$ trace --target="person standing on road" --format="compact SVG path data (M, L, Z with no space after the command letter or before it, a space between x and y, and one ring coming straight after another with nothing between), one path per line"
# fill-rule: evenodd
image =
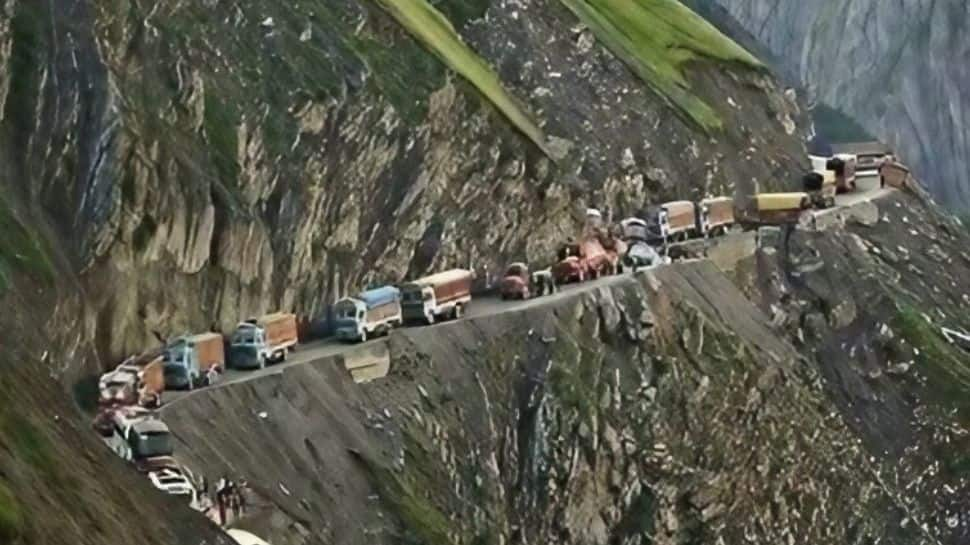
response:
M217 483L216 488L216 498L219 514L219 524L224 526L227 522L226 517L226 500L227 480L224 475Z

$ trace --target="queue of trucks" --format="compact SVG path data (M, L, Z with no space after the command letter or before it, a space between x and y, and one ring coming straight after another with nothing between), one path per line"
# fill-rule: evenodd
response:
M663 203L639 215L626 218L615 225L605 225L600 210L588 209L580 237L563 242L551 266L533 271L526 262L516 261L507 266L497 286L501 299L526 299L554 294L562 284L593 279L664 262L670 242L724 235L739 224L742 228L797 223L807 210L834 207L836 194L856 191L858 159L849 153L830 156L810 156L813 170L803 176L801 192L758 193L737 204L732 197L707 198L696 202L682 200ZM159 407L164 390L190 390L216 383L226 368L259 369L285 360L300 342L296 315L278 312L242 321L228 337L217 331L178 336L156 349L129 358L99 378L99 410L92 424L107 445L123 459L130 462L160 490L186 498L190 505L201 510L197 488L190 474L173 459L174 441L171 432L152 409ZM462 317L472 299L473 271L452 268L395 286L376 287L341 299L334 305L336 338L361 343L407 324L430 324ZM912 182L909 170L890 155L877 160L867 157L866 169L874 165L882 186L904 188Z

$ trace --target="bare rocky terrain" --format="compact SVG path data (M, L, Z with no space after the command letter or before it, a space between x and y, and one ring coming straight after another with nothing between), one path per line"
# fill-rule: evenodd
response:
M391 282L459 264L493 272L513 259L548 265L556 243L577 230L587 205L625 215L663 200L792 188L806 165L804 112L763 65L719 60L699 53L725 39L676 3L664 32L686 42L659 53L691 51L680 89L708 107L721 128L705 127L610 47L561 0L483 0L434 3L469 53L422 41L382 3L338 0L151 2L141 0L38 2L0 1L0 189L0 301L0 395L0 542L16 544L225 543L228 538L200 515L164 496L97 442L89 426L90 379L127 356L183 332L231 328L240 318L281 307L315 319L338 297L369 284ZM818 231L751 233L716 255L598 284L537 303L430 328L398 330L389 337L390 375L366 384L356 384L335 354L184 396L161 411L178 439L177 456L199 474L248 480L255 500L241 524L278 545L325 543L525 544L768 543L964 543L968 532L965 444L968 355L941 337L941 326L966 331L968 231L919 192L861 204L845 223L834 213ZM943 183L929 170L927 186Z

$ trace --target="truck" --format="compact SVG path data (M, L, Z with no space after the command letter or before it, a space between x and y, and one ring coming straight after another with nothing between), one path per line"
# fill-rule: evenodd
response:
M139 405L147 407L157 407L161 401L161 395L165 388L162 357L158 350L127 358L113 370L103 374L99 380L99 405L103 406L134 405Z
M122 410L117 410L112 415L112 432L105 442L118 456L127 461L139 464L155 458L172 456L174 449L174 441L167 425L152 414L147 414Z
M392 286L385 286L362 292L352 297L347 297L340 300L335 304L336 326L335 332L338 339L364 342L371 336L386 334L393 328L402 325L403 319L400 290Z
M601 228L597 233L597 240L604 251L606 255L607 261L606 269L603 274L611 275L623 272L623 257L627 251L627 243L623 240L622 233L618 228L613 233Z
M679 236L686 240L697 227L696 212L694 203L689 201L672 201L661 205L658 218L658 223L660 227L662 237L666 240L670 238Z
M812 208L812 198L807 192L793 192L791 193L761 193L753 196L750 205L742 218L743 223L757 225L773 225L798 223L804 211Z
M407 322L422 322L429 325L442 318L461 318L466 306L471 303L471 287L474 276L471 271L463 269L452 269L415 280L401 286L403 319Z
M611 271L611 265L610 258L596 236L589 236L578 243L568 242L561 247L558 253L558 262L551 268L555 281L559 284L564 284L572 282L582 282L588 279L594 279Z
M530 296L530 272L528 267L525 263L519 262L515 262L508 266L502 279L500 285L500 294L502 299L528 299Z
M701 200L698 204L698 229L705 236L712 236L719 233L724 234L735 222L734 199L730 197L717 197Z
M256 318L252 318L238 324L231 338L230 349L230 363L233 368L244 369L265 368L267 364L280 362L286 359L288 352L294 350L298 343L297 320L294 314L278 312Z
M193 389L197 386L211 384L225 368L225 360L224 339L221 333L210 332L195 335L179 337L168 343L164 353L164 371L165 387L172 389Z
M890 187L898 189L907 189L910 177L910 170L903 164L895 160L893 157L889 156L881 162L878 168L878 174L880 178L880 187Z
M651 232L650 228L647 222L640 218L635 217L631 217L621 221L620 225L622 229L623 237L628 243L632 241L649 241L655 238Z
M812 205L820 209L830 208L835 206L835 198L837 193L836 176L835 172L831 170L826 170L821 172L814 171L805 174L802 180L803 192L809 195Z
M858 159L856 156L848 154L838 154L826 162L826 170L834 172L836 189L838 194L852 192L856 190L856 175Z

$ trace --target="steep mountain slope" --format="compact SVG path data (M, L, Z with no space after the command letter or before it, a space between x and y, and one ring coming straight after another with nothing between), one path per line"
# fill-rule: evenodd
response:
M266 1L6 0L0 4L0 228L0 287L3 372L0 376L0 541L21 544L72 543L222 543L212 527L183 506L167 501L99 445L61 388L83 387L78 379L172 335L216 325L227 329L244 316L280 306L312 316L337 296L371 282L394 280L458 263L491 270L514 257L543 262L555 241L574 230L585 206L595 204L625 214L651 201L779 185L793 178L803 160L796 111L762 69L697 51L670 59L680 88L705 104L722 129L700 126L652 82L637 76L561 2L448 1L410 3L438 21L430 38L387 9L400 3L323 0ZM701 33L674 34L674 45L690 48L697 35L712 43L728 43L690 12L678 10L670 26Z
M970 343L961 348L944 330L970 334L970 251L970 231L925 201L897 194L875 204L859 204L844 222L835 221L822 232L795 232L788 238L778 237L762 251L754 273L738 282L813 363L827 392L857 437L861 438L872 455L887 462L890 470L880 476L882 482L905 488L912 497L905 502L909 509L920 505L933 515L924 522L946 543L965 543L970 536L970 489L968 485L967 442L970 435Z
M77 277L82 294L61 299L58 316L82 329L53 327L57 347L94 339L93 352L106 363L170 335L216 324L228 329L242 316L282 306L312 315L339 295L375 281L395 281L433 268L461 264L494 269L512 257L545 261L553 242L572 230L585 205L594 204L629 213L649 201L768 186L792 180L803 155L793 119L798 114L759 68L708 56L704 47L670 62L724 128L707 132L631 71L557 0L519 4L439 1L436 30L418 40L378 3L325 0L226 2L65 2L56 4L10 0L4 4L3 63L9 68L0 84L5 102L0 132L10 205L52 241L59 271ZM689 11L677 9L672 23L699 34L672 34L687 49L697 39L726 41Z
M899 486L880 477L888 467L872 459L827 399L815 368L772 330L768 317L759 311L709 262L693 262L621 279L591 292L570 292L532 309L391 334L391 375L371 384L355 385L336 359L328 359L288 368L274 375L196 393L164 409L163 418L176 430L189 463L203 472L244 477L260 495L249 525L278 544L339 543L560 543L564 544L651 543L782 543L800 540L816 543L916 543L936 531L919 529L925 512Z
M961 0L930 2L889 2L873 0L811 0L797 3L774 0L693 0L700 5L717 4L770 50L817 95L818 99L851 114L880 139L890 144L923 175L932 193L954 211L970 208L970 133L965 120L968 104L966 89L970 83L964 60L970 52L965 30L970 22L970 5Z

